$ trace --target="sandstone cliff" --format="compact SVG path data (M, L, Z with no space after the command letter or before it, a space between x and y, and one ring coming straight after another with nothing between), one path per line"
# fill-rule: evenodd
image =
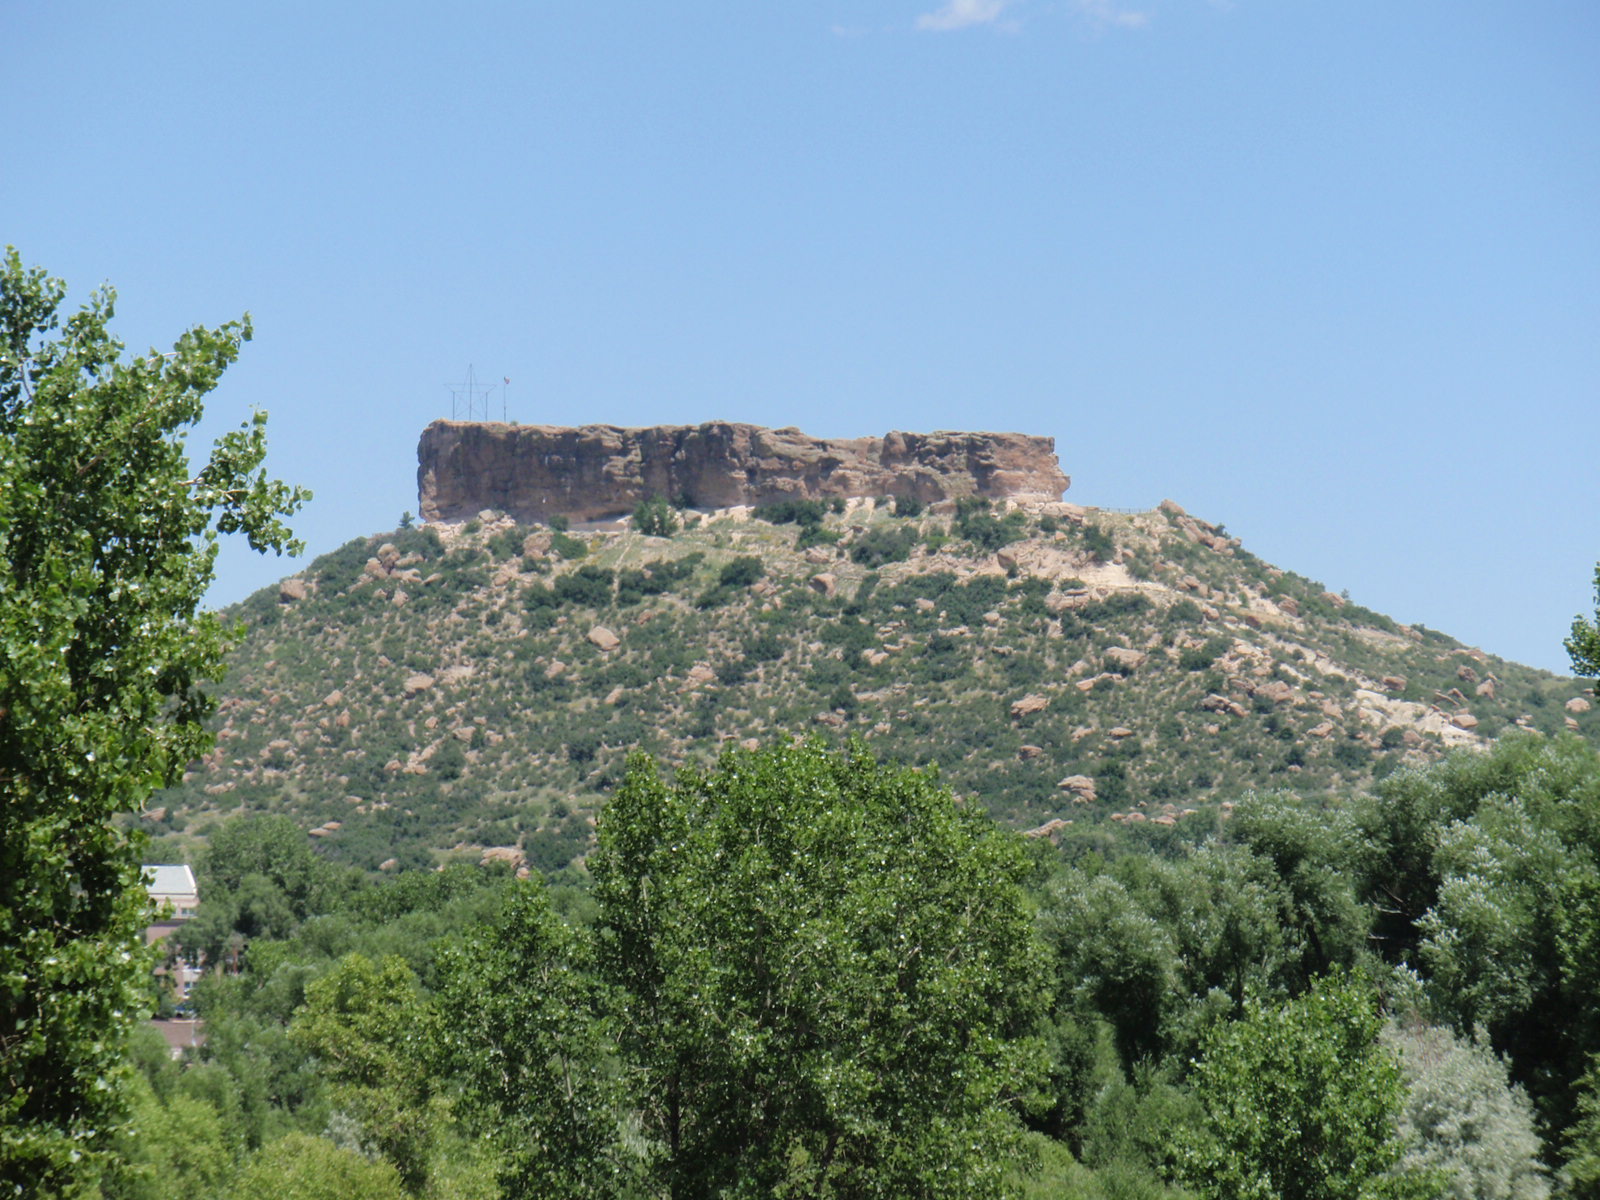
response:
M559 514L579 522L617 518L650 497L687 498L695 508L717 508L790 499L903 495L930 502L962 495L1060 497L1071 481L1059 469L1052 438L1003 433L899 433L849 440L817 440L793 428L774 430L747 424L715 422L694 426L619 427L602 425L568 427L437 421L425 428L418 447L420 513L428 521L459 521L491 508L523 522L544 522Z

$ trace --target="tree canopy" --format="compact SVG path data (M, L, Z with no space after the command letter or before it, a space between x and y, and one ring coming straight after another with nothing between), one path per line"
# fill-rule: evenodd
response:
M220 678L230 635L215 616L197 610L212 575L218 533L242 532L256 550L298 550L284 522L309 495L269 479L260 467L266 449L263 413L220 438L198 468L189 462L183 436L250 334L249 319L183 333L171 351L124 360L124 346L109 333L115 293L101 288L78 313L61 317L65 286L8 249L0 269L0 1030L0 1188L25 1188L32 1195L68 1194L88 1186L120 1113L127 1030L147 1008L147 964L140 933L147 915L136 844L111 819L140 809L153 790L176 783L189 762L208 747L206 683Z
M1040 970L1021 887L1026 864L1016 842L919 772L879 764L860 748L842 754L805 744L726 753L714 771L665 783L649 761L637 760L602 818L595 873L601 973L623 996L618 1032L624 1055L639 1070L636 1093L645 1127L659 1142L671 1194L768 1194L785 1186L819 1195L967 1196L991 1194L998 1186L1014 1126L1004 1107L1030 1077L1025 1040L1040 1005Z

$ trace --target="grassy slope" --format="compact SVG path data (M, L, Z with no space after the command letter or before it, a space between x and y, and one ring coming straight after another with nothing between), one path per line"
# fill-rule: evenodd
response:
M233 610L249 628L222 694L218 748L158 803L150 829L186 842L232 811L287 811L338 855L368 866L517 843L535 865L554 869L586 849L593 812L635 748L687 763L708 760L726 738L860 735L882 755L939 766L947 783L1020 828L1055 819L1205 819L1216 803L1255 787L1328 794L1518 722L1552 733L1573 720L1593 734L1600 712L1568 713L1563 703L1582 692L1578 683L1487 656L1430 631L1404 628L1255 559L1212 527L1168 511L1123 515L1056 504L977 516L966 532L991 542L1022 535L995 554L965 540L949 512L897 519L866 501L826 520L838 544L797 549L798 527L724 516L664 540L627 532L576 534L589 552L576 562L550 550L550 532L508 525L405 531L356 540L305 569L306 598L285 603L269 588ZM1057 784L1073 774L1094 778L1097 798L1087 804ZM718 586L727 565L746 556L760 561L742 577ZM599 624L618 636L616 649L601 649L587 636ZM1048 705L1014 717L1012 704L1033 695ZM1460 710L1478 720L1472 733L1447 723Z

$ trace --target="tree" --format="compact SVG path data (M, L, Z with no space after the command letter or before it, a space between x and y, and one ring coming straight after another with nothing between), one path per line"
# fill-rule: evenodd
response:
M433 1037L434 1014L420 998L417 977L404 960L392 954L376 964L360 953L351 953L327 974L308 985L306 1004L297 1012L289 1031L292 1041L318 1058L335 1104L359 1122L371 1143L396 1168L407 1189L419 1193L427 1182L429 1159L442 1113L431 1095L429 1044Z
M510 1200L536 1200L543 1197L602 1198L624 1195L640 1158L622 1145L620 1083L604 1066L614 1050L604 1030L601 991L589 972L588 946L554 912L542 884L532 880L515 885L496 919L443 959L441 1036L446 1059L462 1082L466 1110L486 1126L501 1156L500 1185Z
M123 360L124 347L108 333L115 295L103 288L63 323L58 313L65 287L8 249L0 273L0 1081L0 1190L64 1196L91 1187L122 1111L126 1034L150 1003L141 931L147 917L137 840L120 831L112 818L139 810L154 789L175 784L190 761L209 747L207 683L220 678L231 635L215 616L196 611L213 574L217 533L243 532L255 550L298 551L283 522L309 495L270 480L259 468L265 453L264 413L220 438L198 470L191 468L182 438L250 332L248 320L183 333L171 352Z
M1407 1087L1400 1123L1401 1136L1414 1143L1401 1161L1418 1168L1439 1170L1446 1179L1448 1200L1544 1200L1550 1193L1549 1179L1539 1158L1541 1146L1527 1094L1508 1082L1506 1065L1485 1043L1464 1041L1442 1028L1409 1023L1388 1025L1383 1034L1384 1043L1398 1052Z
M664 538L671 537L678 527L678 517L672 506L664 497L652 497L640 502L633 513L633 526L635 530L647 536Z
M292 1133L259 1149L251 1158L228 1190L229 1200L407 1200L407 1194L391 1164L370 1161L354 1150L340 1147L325 1139L298 1133Z
M1339 973L1322 979L1305 997L1274 1006L1251 1000L1244 1018L1215 1027L1195 1068L1193 1087L1206 1113L1203 1132L1185 1137L1178 1169L1186 1182L1205 1197L1226 1200L1354 1200L1439 1196L1442 1184L1434 1175L1398 1167L1405 1148L1396 1131L1405 1092L1399 1064L1378 1042L1382 1023L1375 992L1357 979Z
M1590 621L1580 615L1574 618L1570 636L1563 643L1569 654L1574 672L1579 675L1594 677L1600 675L1600 564L1595 571L1596 620ZM1595 690L1600 696L1600 684Z
M631 1101L654 1152L660 1195L969 1197L999 1194L1020 1129L1011 1108L1035 1076L1036 1046L1027 1037L1042 1007L1042 967L1021 889L1028 866L1019 842L917 771L878 764L859 746L840 754L809 744L724 753L715 770L665 783L649 758L637 758L601 817L598 852L590 858L599 910L599 970L617 992L618 1046L630 1072Z

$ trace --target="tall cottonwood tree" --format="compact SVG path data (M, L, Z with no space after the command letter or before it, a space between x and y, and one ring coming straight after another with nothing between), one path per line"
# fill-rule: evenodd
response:
M1595 574L1596 618L1592 621L1580 615L1574 618L1570 635L1563 643L1569 654L1574 672L1584 676L1600 676L1600 565L1596 565ZM1600 683L1595 689L1600 695Z
M197 610L213 574L216 534L242 532L255 550L298 551L284 521L309 495L264 475L264 413L217 440L205 462L191 466L183 436L201 417L203 401L251 335L248 320L183 333L171 351L124 360L124 346L108 332L115 293L102 288L64 322L59 311L66 287L8 249L0 273L0 1194L73 1195L91 1191L105 1147L122 1114L126 1035L147 1007L147 964L140 933L147 916L136 841L117 828L115 816L138 811L155 789L175 784L189 761L209 747L207 682L220 679L231 635L215 616Z
M597 966L616 997L615 1026L630 1104L650 1148L652 1193L663 1196L980 1197L1000 1195L1018 1134L1014 1102L1036 1079L1038 1047L1028 1038L1042 1006L1045 973L1021 887L1028 866L1018 841L919 772L878 763L860 746L839 754L811 743L724 753L715 770L666 782L649 759L638 758L600 818L598 851L590 858L599 908Z

